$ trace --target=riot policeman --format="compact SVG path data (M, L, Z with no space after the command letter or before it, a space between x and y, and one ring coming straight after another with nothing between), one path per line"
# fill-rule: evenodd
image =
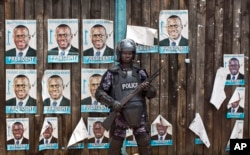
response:
M130 39L124 39L119 42L116 49L117 59L119 64L112 67L105 72L103 76L100 84L96 92L95 96L98 101L105 104L111 108L111 111L119 112L120 115L117 116L111 127L110 132L110 147L108 151L108 155L121 155L121 148L126 135L126 129L131 128L137 142L138 146L139 153L142 155L152 155L150 144L150 137L149 135L150 131L148 119L146 102L146 98L152 98L156 96L156 90L149 82L144 82L148 76L146 70L142 69L132 61L135 59L136 49L136 45L134 41ZM137 94L123 107L121 106L120 102L124 96L126 96L132 92L139 84L143 89Z

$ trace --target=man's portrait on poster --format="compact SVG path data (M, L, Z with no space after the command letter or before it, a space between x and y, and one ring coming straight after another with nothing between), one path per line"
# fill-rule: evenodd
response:
M70 106L70 99L68 98L64 95L64 90L66 86L67 88L67 84L65 84L63 78L61 76L57 75L51 75L47 80L47 88L49 96L49 97L44 100L44 106Z
M36 99L34 98L30 95L31 89L33 84L31 84L30 79L27 75L21 74L19 74L15 76L13 80L13 91L15 95L15 97L11 98L6 101L6 106L36 106Z
M187 27L187 23L181 17L181 16L173 14L173 15L168 16L166 20L165 18L165 22L162 28L162 32L160 35L160 39L159 46L188 46L188 42ZM188 17L189 16L186 16L186 21Z

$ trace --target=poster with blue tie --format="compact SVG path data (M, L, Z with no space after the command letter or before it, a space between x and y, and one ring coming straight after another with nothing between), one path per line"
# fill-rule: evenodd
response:
M39 138L39 144L38 148L40 152L42 150L53 149L57 149L59 148L58 133L58 118L56 117L45 117L44 120L43 124Z
M6 118L6 130L7 150L28 150L30 149L29 138L29 119L27 118Z
M102 122L104 121L106 117L88 117L88 141L87 145L88 149L108 149L109 147L109 132L102 126Z
M36 64L37 62L37 55L36 57L37 50L37 46L36 41L37 43L36 30L36 20L6 20L5 23L6 28L5 35L5 42L6 40L5 47L5 63L8 64Z
M229 118L242 118L243 120L244 116L245 99L245 87L236 87L233 94L230 99L227 105L227 113L226 117Z
M162 115L158 115L156 119L155 119L151 125L151 140L150 142L151 146L158 146L173 145L172 136L172 124L169 123Z
M70 86L71 88L70 81L70 70L45 70L44 73L42 80L42 96L44 108L43 113L46 114L54 114L52 113L61 114L70 114L71 112L71 98L70 93L71 95Z
M113 26L113 21L101 19L84 19L82 20L83 36L83 57L82 59L84 64L90 64L109 63L113 63L114 61L114 47Z
M107 69L96 69L82 68L81 79L81 112L102 112L106 113L110 111L110 109L103 104L97 101L95 97L95 93L101 81L102 76L106 70Z
M224 54L224 68L228 69L228 73L227 73L225 85L243 85L245 84L244 71L244 54Z
M189 53L189 47L188 38L189 40L188 33L188 10L162 10L160 11L159 20L159 53L162 54L168 54L185 53Z
M79 62L79 58L80 52L79 53L78 24L78 19L48 19L48 49L47 53L48 63L77 63Z
M37 71L32 69L31 70L27 69L6 69L6 86L5 84L6 92L6 106L5 110L6 114L14 114L18 113L27 114L35 114L37 111L36 97L37 95Z

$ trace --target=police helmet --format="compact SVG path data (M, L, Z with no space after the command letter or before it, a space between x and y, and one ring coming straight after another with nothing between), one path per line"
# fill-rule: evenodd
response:
M135 58L136 50L136 42L135 44L134 40L130 39L124 39L120 41L117 46L116 51L117 57L117 61L120 62L121 56L122 51L132 51L133 55L133 56L132 60L133 59Z

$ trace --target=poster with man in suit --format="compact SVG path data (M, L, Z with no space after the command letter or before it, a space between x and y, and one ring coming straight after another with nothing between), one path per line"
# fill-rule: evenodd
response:
M70 70L45 70L44 75L42 81L42 95L44 107L44 114L52 113L63 114L70 114L71 110L70 95L71 94L70 87Z
M96 90L101 82L102 76L106 70L107 69L94 69L82 68L82 73L81 78L82 76L81 93L82 98L81 101L81 112L96 113L105 113L109 112L109 108L108 108L103 104L102 104L96 100L95 96ZM95 114L91 115L93 117L94 115Z
M243 85L245 84L244 71L244 54L224 54L224 68L228 69L228 73L226 78L226 82L225 85Z
M188 32L188 10L163 10L160 12L159 19L159 50L161 54L166 54L185 53L189 53Z
M37 39L35 33L36 35L36 20L6 20L6 36L5 40L6 40L5 46L6 48L6 52L5 56L6 64L36 64L37 62L37 52L36 47L37 49L36 41Z
M6 124L7 130L6 128L7 134L7 150L29 150L30 145L29 144L29 119L27 118L7 118L6 120Z
M78 19L48 19L48 50L47 54L48 58L48 63L78 63L79 61L79 57L80 53L79 52L78 31Z
M97 63L113 63L114 61L114 50L113 29L113 21L101 19L83 19L82 24L83 22L83 62L84 64Z
M31 70L27 69L6 69L6 113L9 114L15 113L34 114L37 112L37 105L36 101L37 91L37 71L32 69Z

